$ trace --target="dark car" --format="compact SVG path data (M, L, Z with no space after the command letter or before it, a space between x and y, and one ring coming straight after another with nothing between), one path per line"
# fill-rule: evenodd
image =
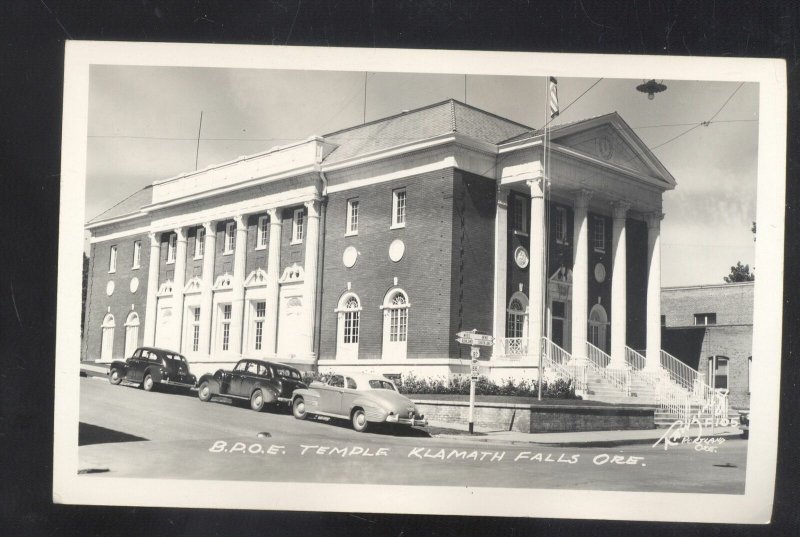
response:
M750 414L750 410L743 410L739 412L739 425L741 432L741 437L745 439L749 439Z
M254 359L241 359L232 370L219 369L215 373L203 375L199 380L198 389L198 397L204 402L209 401L215 394L238 399L249 400L251 408L256 411L261 411L267 404L280 405L289 405L291 402L293 390L306 388L299 370L285 364Z
M196 384L196 377L190 373L189 365L185 357L176 352L164 349L145 347L137 348L132 356L123 361L117 360L112 362L109 369L109 380L112 384L117 385L124 381L139 383L144 390L151 391L159 384L171 385L186 388L194 388Z

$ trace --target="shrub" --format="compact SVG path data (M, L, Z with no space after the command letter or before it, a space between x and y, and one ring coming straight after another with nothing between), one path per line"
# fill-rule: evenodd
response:
M458 375L447 378L442 376L434 377L418 377L412 373L402 376L401 381L397 386L400 392L407 395L418 394L438 394L469 395L470 381L467 375ZM475 391L476 395L493 395L534 397L538 396L538 383L533 380L524 379L517 381L509 377L498 383L484 376L480 376L476 382ZM547 398L576 399L575 390L571 380L559 379L552 382L543 381L542 389L542 397Z

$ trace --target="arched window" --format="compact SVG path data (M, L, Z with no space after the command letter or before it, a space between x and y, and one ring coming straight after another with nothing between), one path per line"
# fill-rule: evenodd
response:
M722 356L712 356L708 358L708 383L713 389L728 390L728 366L729 358Z
M130 312L125 323L125 357L130 357L138 346L139 318L138 314L135 312Z
M406 358L407 348L409 313L410 304L407 295L402 289L394 289L389 291L385 297L381 308L384 314L383 345L383 358L402 359Z
M102 332L101 347L100 360L104 362L108 362L112 361L114 336L115 322L113 315L109 313L104 318L102 325Z
M527 335L527 326L526 319L528 308L528 300L524 293L520 292L516 292L512 296L509 302L507 313L507 321L506 338L525 338Z
M360 313L362 309L359 297L354 293L348 292L341 297L335 311L338 315L337 359L357 359L358 355L358 346L360 334Z
M605 352L607 351L607 337L608 317L606 311L603 306L599 304L595 304L590 311L589 318L589 342L596 347Z

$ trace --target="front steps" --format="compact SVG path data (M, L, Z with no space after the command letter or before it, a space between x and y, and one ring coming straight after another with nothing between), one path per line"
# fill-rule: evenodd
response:
M584 399L617 404L628 404L655 405L655 391L653 387L646 383L637 381L632 379L630 395L626 395L626 393L611 382L604 378L599 373L588 367L586 372L587 388L584 392Z

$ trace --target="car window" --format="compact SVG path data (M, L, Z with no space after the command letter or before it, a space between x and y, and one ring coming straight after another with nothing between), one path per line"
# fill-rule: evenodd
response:
M186 362L186 358L179 354L167 353L165 353L165 358L170 360L174 360L184 362Z
M141 356L142 350L140 349L138 349L133 353L132 357L134 358L138 358Z
M256 374L257 372L258 367L256 363L254 362L248 362L247 364L246 371L249 373Z
M275 367L275 374L279 377L297 379L301 379L301 375L297 370L285 367Z
M344 387L344 379L342 375L333 375L330 379L328 385L334 387Z
M247 366L247 363L249 362L244 361L240 361L236 366L234 370L237 371L245 371Z
M353 389L353 390L357 389L357 385L354 379L350 378L351 377L346 377L346 385L348 389Z
M269 370L269 368L263 364L258 364L257 373L257 374L261 376L269 377L271 376Z
M388 381L378 380L369 380L369 384L372 389L384 389L392 391L395 391L395 388L392 382Z

